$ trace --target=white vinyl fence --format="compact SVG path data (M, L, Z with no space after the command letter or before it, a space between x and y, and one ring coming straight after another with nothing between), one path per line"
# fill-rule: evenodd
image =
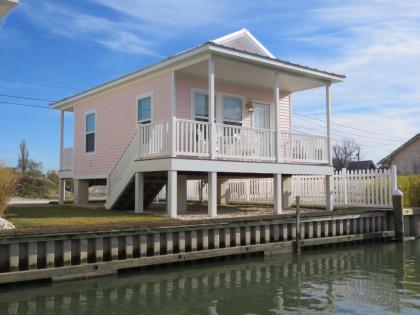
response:
M392 173L391 169L385 170L349 171L343 169L343 171L334 173L334 197L336 206L353 207L353 206L368 207L392 207ZM252 179L230 179L229 184L228 201L232 203L273 203L273 178L254 178ZM300 196L302 205L325 205L325 176L309 175L292 176L292 197L294 201L296 196ZM189 180L187 183L187 199L191 201L200 201L201 187L202 184L202 200L207 202L207 182L199 180ZM165 186L158 196L159 200L164 200L166 196Z
M334 174L334 201L337 206L385 207L392 207L392 173L391 169L366 170L360 171L349 171L344 169ZM292 197L301 196L301 204L312 205L325 205L325 176L292 176Z
M273 178L263 178L261 179L229 179L229 194L228 201L236 203L273 203Z
M187 200L192 201L201 201L201 197L200 195L202 192L202 199L203 201L207 201L207 184L208 183L203 180L188 180L187 183ZM166 200L166 184L159 193L157 197L155 198L158 200ZM202 190L201 192L201 188L202 186Z

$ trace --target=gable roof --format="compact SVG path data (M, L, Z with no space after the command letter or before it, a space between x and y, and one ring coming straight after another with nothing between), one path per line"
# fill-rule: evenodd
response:
M376 169L376 164L371 160L364 160L362 161L351 161L348 163L347 170L361 170L372 169Z
M392 158L398 153L409 145L414 142L418 139L420 139L420 133L418 133L410 139L395 150L392 152L387 156L378 162L378 164L384 164L388 162L388 160Z
M200 55L204 53L216 53L233 57L240 57L245 60L255 62L281 70L299 73L311 76L320 79L332 82L342 82L346 76L301 65L278 59L266 48L246 29L241 30L227 35L186 50L171 56L161 61L117 78L58 101L50 105L51 108L57 108L66 107L70 103L112 87L133 80L164 68L191 57ZM242 45L246 45L240 49L235 44L237 39L242 39ZM254 51L247 51L242 48L253 50L251 46L254 46Z
M272 58L276 58L265 46L246 29L245 28L238 31L221 37L211 41L210 42L220 45L233 48L240 48L238 49L253 53Z

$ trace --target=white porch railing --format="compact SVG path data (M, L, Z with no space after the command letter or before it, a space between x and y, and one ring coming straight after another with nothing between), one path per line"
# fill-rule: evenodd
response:
M258 160L265 161L263 160L274 161L275 159L275 130L248 128L237 126L226 125L220 124L216 124L216 156L229 159Z
M328 163L328 137L319 136L302 134L288 133L283 132L279 134L281 142L281 157L283 161L290 162L295 162L324 163Z
M178 119L176 121L176 154L182 155L197 156L201 156L208 157L210 153L210 141L210 133L209 135L210 127L210 123L206 122L194 121L190 120Z
M142 124L138 126L139 130L139 147L138 158L148 158L153 157L164 156L169 155L170 151L170 138L169 123L165 121L158 122L149 124Z
M133 162L138 159L167 156L171 155L172 129L176 133L174 155L184 156L210 157L210 123L190 120L175 119L175 127L167 121L163 121L138 125L136 132L130 140L109 174L109 193L113 190ZM276 134L274 130L249 128L229 125L215 124L216 158L223 159L254 161L276 161ZM281 141L281 160L286 163L298 162L328 163L328 142L326 137L285 133L280 133ZM69 150L64 154L73 157Z
M73 155L73 148L66 148L61 150L61 155L60 170L73 170L74 166Z

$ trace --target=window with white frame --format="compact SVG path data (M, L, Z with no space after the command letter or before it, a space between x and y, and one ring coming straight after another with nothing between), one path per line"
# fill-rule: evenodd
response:
M138 99L137 106L137 117L138 123L146 124L151 122L152 108L152 96L149 96Z
M241 98L224 96L223 99L223 123L226 124L242 126L242 100Z
M95 113L87 113L85 117L85 152L87 153L94 152L95 150L95 144L96 124L96 117Z
M209 112L208 95L203 93L197 92L195 94L194 92L195 112L195 120L200 121L208 121L209 119Z

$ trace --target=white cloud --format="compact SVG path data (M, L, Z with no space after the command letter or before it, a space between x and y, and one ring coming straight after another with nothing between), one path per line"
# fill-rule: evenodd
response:
M181 1L163 0L156 0L152 1L142 0L94 0L99 4L103 5L133 17L144 23L147 23L155 27L166 28L168 32L174 31L174 29L198 27L203 26L208 26L216 21L222 22L226 12L225 8L226 2L216 2L209 0L185 0Z
M303 23L289 40L300 42L318 47L326 47L324 56L318 54L314 56L308 55L305 62L330 71L346 74L348 77L345 82L333 87L333 104L334 120L355 127L407 139L419 132L420 120L420 39L419 35L420 25L420 2L408 1L354 1L340 2L330 1L325 7L312 10L307 15L311 17ZM378 160L389 152L385 148L394 148L399 144L394 141L376 141L367 134L356 138L366 145L366 157ZM322 107L312 107L315 100L323 104L323 96L312 92L296 97L301 104L298 111L320 116ZM346 129L336 127L336 131Z
M22 9L33 22L52 33L61 36L74 40L89 41L95 42L109 48L120 51L130 53L138 53L146 55L159 56L153 49L154 43L144 38L140 37L141 31L140 27L132 23L122 22L105 17L97 16L79 12L70 8L45 1L34 5L30 3L25 3Z

